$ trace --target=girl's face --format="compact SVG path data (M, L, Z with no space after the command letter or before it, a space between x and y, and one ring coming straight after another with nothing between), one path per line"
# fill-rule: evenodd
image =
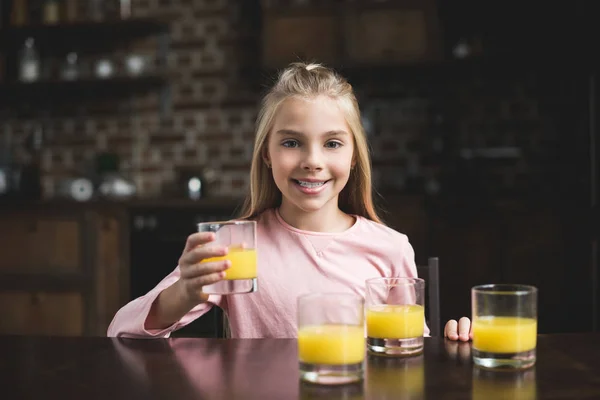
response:
M269 134L266 150L263 155L266 163L272 167L273 178L282 195L282 205L303 212L312 212L320 210L325 207L337 210L339 194L347 183L353 166L354 142L352 134L341 110L336 101L326 96L319 96L311 99L291 98L285 100L280 106L274 120L273 128Z

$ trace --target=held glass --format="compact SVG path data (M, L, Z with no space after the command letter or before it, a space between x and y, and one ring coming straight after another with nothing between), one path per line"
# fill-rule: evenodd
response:
M521 369L528 368L534 365L536 360L537 327L537 288L525 285L499 284L490 284L473 287L471 291L472 302L473 360L475 365L483 368L496 369Z
M209 243L205 246L223 246L228 248L228 254L224 256L210 258L202 261L206 262L220 261L225 259L231 262L230 268L225 271L225 278L219 282L209 285L203 286L203 292L207 294L235 294L256 292L258 290L257 283L257 260L256 237L256 221L229 221L225 222L207 222L198 224L198 232L215 232L216 237L215 241Z
M298 297L298 353L300 369L300 380L307 382L334 385L361 381L363 376L365 353L364 318L364 302L362 297L351 293L318 293L305 295Z
M370 353L378 355L391 356L410 356L422 353L424 340L423 340L425 320L424 311L424 280L419 278L385 278L373 278L366 281L366 308L367 346Z

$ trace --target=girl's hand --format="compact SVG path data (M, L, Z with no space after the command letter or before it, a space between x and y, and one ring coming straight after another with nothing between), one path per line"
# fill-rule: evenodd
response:
M472 326L470 319L466 317L461 317L458 322L455 320L450 320L446 323L444 331L444 337L454 341L459 340L465 342L473 339Z
M225 270L230 267L230 261L226 260L222 260L207 262L202 261L214 257L218 257L226 255L228 251L227 247L219 246L204 246L215 240L215 234L212 232L201 232L192 234L188 237L185 248L182 255L179 260L179 265L181 273L180 282L185 298L192 303L198 303L206 301L207 295L201 292L203 286L213 284L222 280L225 276Z

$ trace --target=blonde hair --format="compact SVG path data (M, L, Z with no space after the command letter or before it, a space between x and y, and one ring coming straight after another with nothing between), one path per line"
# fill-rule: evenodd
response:
M250 175L250 189L241 213L241 219L251 219L270 208L278 207L281 203L281 194L262 156L268 141L268 135L272 128L276 114L281 104L290 97L311 98L321 95L328 96L337 101L354 138L354 151L355 165L350 174L348 182L340 194L338 202L339 208L346 213L358 215L377 222L382 223L375 210L372 195L370 156L366 136L361 122L359 107L351 85L342 77L332 70L319 64L293 63L281 72L275 84L262 100L256 123L256 133Z

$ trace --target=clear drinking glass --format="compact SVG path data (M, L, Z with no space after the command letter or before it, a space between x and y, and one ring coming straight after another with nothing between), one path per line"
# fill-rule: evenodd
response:
M215 241L209 243L205 246L223 246L228 247L228 254L224 256L210 258L202 261L207 262L217 261L225 259L229 260L231 264L230 268L226 270L226 276L222 281L209 285L203 286L203 292L209 294L235 294L256 292L258 290L257 281L257 259L256 236L256 221L227 221L225 222L206 222L198 224L198 232L215 232L216 236Z
M473 287L471 291L472 300L473 360L475 365L485 368L500 369L519 369L531 367L535 364L536 358L537 328L537 288L525 285L501 284L490 284Z
M392 356L409 356L422 353L424 340L423 339L425 321L424 310L424 280L419 278L407 278L403 277L387 278L373 278L366 281L366 313L367 335L367 349L374 354Z
M298 297L298 351L301 380L307 382L323 384L343 384L360 381L363 377L365 353L364 310L364 301L361 296L349 293L318 293L305 295Z

